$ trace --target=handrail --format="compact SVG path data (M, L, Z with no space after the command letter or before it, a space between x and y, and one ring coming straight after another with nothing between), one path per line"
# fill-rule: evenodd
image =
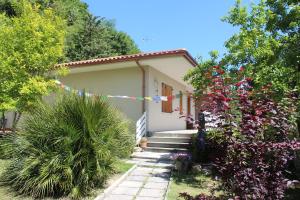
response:
M147 129L146 124L147 119L146 118L146 112L143 113L143 114L136 123L136 144L139 144L141 139L142 139L142 137L146 136Z

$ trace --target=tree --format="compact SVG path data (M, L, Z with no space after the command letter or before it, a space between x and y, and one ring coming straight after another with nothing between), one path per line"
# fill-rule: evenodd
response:
M25 1L22 1L14 6L17 15L10 18L0 13L0 75L0 95L0 110L3 112L10 110L15 110L14 121L14 127L15 127L22 113L31 109L44 95L48 94L49 89L53 88L55 84L51 79L51 72L55 69L55 65L63 55L65 29L65 25L61 18L57 17L54 12L50 9L41 10Z
M72 43L68 44L66 50L66 57L68 61L81 60L106 57L113 56L130 54L139 52L139 50L134 42L127 34L123 32L117 31L113 23L105 18L96 17L88 13L83 25L76 34L74 34L70 40Z
M246 7L242 5L240 0L237 0L235 6L229 12L228 16L224 17L223 20L235 27L239 27L239 31L227 40L225 44L227 51L224 56L218 59L213 55L210 60L200 62L198 66L186 75L185 80L191 82L196 87L207 86L211 79L210 76L205 76L205 70L209 64L214 65L220 64L226 71L236 71L240 65L245 71L245 75L253 78L252 83L253 87L258 88L271 83L272 89L277 92L271 97L280 101L286 91L300 91L300 6L297 0L262 0L257 4L253 3L249 12ZM300 135L300 116L298 116L298 131ZM298 102L298 115L300 115L300 105Z
M53 11L67 22L65 46L65 62L69 61L82 60L105 57L137 53L140 51L137 46L127 33L125 33L116 29L112 21L101 17L96 17L89 13L87 4L82 2L79 0L28 0L29 2L39 5L41 10L49 8L53 9ZM5 12L9 17L17 15L17 14L13 5L18 1L15 0L0 0L0 12Z
M139 53L140 51L135 43L127 33L120 31L113 31L112 29L112 39L111 37L112 43L112 48L116 53L117 54L122 55Z
M287 90L299 90L300 84L300 6L298 0L262 0L257 4L253 3L249 12L247 8L241 4L241 0L237 0L235 5L229 12L228 16L224 17L223 20L235 27L239 27L239 31L227 40L225 44L227 51L223 57L218 62L221 66L225 66L227 70L231 69L236 69L240 66L244 66L245 70L247 76L253 77L253 86L260 87L267 84L272 83L272 87L277 93L279 98ZM192 72L185 78L190 80L195 79L197 75L193 76ZM200 67L206 64L206 61L201 61ZM196 68L195 72L200 69ZM216 60L213 56L212 60Z
M201 95L202 93L206 91L208 85L211 83L212 79L212 74L210 70L212 65L213 66L218 65L220 61L219 60L219 55L218 51L210 51L209 54L210 55L210 59L206 60L204 60L200 57L198 60L199 65L192 69L190 69L184 77L184 81L188 82L194 87L197 94L197 95Z
M300 82L300 51L299 47L300 43L300 6L298 0L262 0L257 4L252 4L250 12L248 12L246 7L241 5L241 1L237 0L235 5L230 11L228 16L224 17L224 21L234 26L239 27L239 32L228 39L225 45L228 51L222 60L223 63L232 66L245 66L247 74L254 78L254 82L256 86L261 86L271 82L273 89L277 91L279 97L285 90L299 90Z

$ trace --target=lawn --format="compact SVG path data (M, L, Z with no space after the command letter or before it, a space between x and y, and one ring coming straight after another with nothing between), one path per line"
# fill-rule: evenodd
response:
M176 172L172 174L172 177L168 194L168 200L178 200L179 193L183 193L185 192L189 194L194 196L199 194L201 193L209 195L211 195L213 190L215 190L215 195L217 196L223 194L222 190L218 188L220 187L220 183L212 178L213 177L204 174L200 172L196 173L191 173L184 175L178 175Z
M108 180L106 185L104 188L100 188L96 190L93 191L91 196L84 199L88 200L92 200L93 199L99 194L115 180L117 179L130 169L130 168L134 165L130 163L126 163L125 161L120 161L115 164L116 172L109 180ZM16 193L10 190L9 187L4 186L0 186L0 194L1 200L34 200L33 198L21 196L17 196ZM0 158L0 177L3 172L5 168L9 163L9 160L1 160ZM71 200L68 198L62 198L58 200ZM48 198L44 200L52 200L52 198Z
M208 195L212 195L212 191L214 190L215 191L214 195L218 196L224 194L224 193L220 188L220 182L219 182L215 180L210 176L206 175L202 173L191 173L184 175L178 175L176 172L172 174L172 178L170 183L170 187L168 192L168 196L167 200L182 200L184 199L178 197L179 193L183 193L185 192L193 196L197 195L201 193ZM300 196L300 188L297 188L293 189L288 189L286 192L284 200L298 200Z

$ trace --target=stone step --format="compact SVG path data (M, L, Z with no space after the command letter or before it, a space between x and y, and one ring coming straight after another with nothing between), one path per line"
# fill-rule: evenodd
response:
M166 152L167 153L151 152L134 152L131 156L131 158L144 159L148 159L165 160L170 160L171 158L172 153Z
M183 143L188 143L192 140L191 139L190 137L184 138L186 137L156 137L152 136L154 137L148 137L148 142L168 142Z
M188 149L184 148L170 148L154 147L148 147L144 150L147 152L154 152L167 153L171 153L184 152L188 152Z
M188 148L190 145L190 143L183 143L167 142L148 142L147 145L149 147L155 147L170 148Z
M176 137L187 138L191 139L191 137L195 134L193 133L187 133L189 132L185 133L167 132L154 132L149 135L152 137Z

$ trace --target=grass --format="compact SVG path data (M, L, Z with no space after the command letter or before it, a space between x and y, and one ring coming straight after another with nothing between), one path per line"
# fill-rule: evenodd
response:
M199 172L200 173L192 173L179 175L176 172L172 174L172 177L168 194L168 200L176 200L183 199L178 197L179 193L183 193L185 192L193 196L197 195L201 193L209 195L211 195L213 190L215 190L215 191L214 195L218 196L223 194L223 192L220 188L219 190L220 184L218 181L212 179L212 177Z
M18 195L15 192L11 191L9 187L4 186L0 186L0 196L1 200L34 200L34 199L30 197L26 197ZM105 186L107 187L115 180L117 179L129 170L133 165L134 164L129 163L124 162L126 161L118 161L115 166L116 170L115 174L108 180L108 184ZM92 195L89 197L83 198L87 200L91 200L93 199L105 189L105 187L103 188L96 189L92 191ZM9 163L11 161L7 160L1 160L0 158L0 177L4 171L4 170ZM71 200L68 198L62 198L60 199L54 199L57 200ZM51 198L47 198L44 200L54 200Z
M215 191L214 195L219 196L225 193L221 189L220 190L221 186L220 182L213 180L211 176L208 176L202 173L192 173L179 175L176 172L172 174L172 177L168 194L168 200L184 200L181 198L179 198L179 193L183 193L185 192L193 196L195 196L202 193L208 195L212 195L212 191L215 190ZM288 189L286 192L284 200L298 200L300 196L300 188L296 188L294 189Z
M117 162L115 167L116 169L116 173L121 174L123 174L129 170L134 164L130 163L125 163L127 162L120 160L122 161L119 161Z

